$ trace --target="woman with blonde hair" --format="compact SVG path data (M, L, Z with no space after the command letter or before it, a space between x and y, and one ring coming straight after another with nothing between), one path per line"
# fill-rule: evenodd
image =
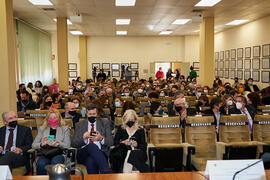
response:
M134 170L142 172L149 172L148 167L145 163L147 159L147 155L146 152L147 146L144 129L139 127L138 122L138 118L136 112L130 109L124 113L122 120L122 125L118 129L114 138L114 142L115 148L111 152L110 156L110 160L112 167L113 172L121 172L128 173Z
M41 156L38 158L37 165L37 175L42 175L46 174L45 166L49 164L63 164L65 160L62 149L69 148L70 146L70 130L68 126L64 126L62 122L61 114L55 109L51 108L46 116L44 120L44 124L39 128L38 133L32 145L32 149L37 149L39 153L40 151Z

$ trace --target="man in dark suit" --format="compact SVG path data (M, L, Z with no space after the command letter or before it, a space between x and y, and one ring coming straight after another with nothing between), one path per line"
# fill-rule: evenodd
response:
M15 113L16 112L11 111L2 113L2 118L5 125L5 126L1 127L0 130L0 165L8 165L11 169L27 165L27 168L29 168L29 164L27 164L27 151L31 148L32 142L33 141L32 136L31 129L27 127L19 125L17 125L17 117Z
M98 117L98 107L93 104L89 104L87 107L87 119L80 122L76 124L75 132L71 144L71 146L78 149L77 156L77 162L86 166L88 174L107 173L111 172L108 163L107 158L109 154L109 150L111 145L113 145L113 139L112 135L109 121Z
M76 107L74 103L72 102L67 102L65 105L65 112L61 113L62 118L71 118L73 123L73 127L75 128L75 123L76 125L77 121L78 123L81 116L80 114L76 112Z
M252 129L254 117L255 117L256 111L255 109L248 105L247 106L247 101L245 97L243 96L237 96L236 99L236 103L235 107L234 107L230 109L229 110L229 114L246 114L248 118L248 122L250 133L252 133Z

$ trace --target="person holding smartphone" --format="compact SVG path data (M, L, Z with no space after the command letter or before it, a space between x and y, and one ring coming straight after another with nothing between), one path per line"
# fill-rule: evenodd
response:
M128 173L134 171L149 172L148 166L145 163L147 159L146 148L147 150L147 145L145 136L145 132L143 128L139 128L138 121L137 113L133 110L129 109L124 114L122 120L122 126L119 127L114 138L114 142L115 148L111 151L110 156L110 160L112 169L116 174L121 172Z
M46 169L45 171L45 166L49 164L62 164L66 161L61 151L61 149L65 149L70 147L70 130L68 126L63 126L62 118L59 112L55 109L51 108L46 116L44 120L44 125L39 128L38 133L32 145L32 148L35 149L40 150L40 151L42 155L38 157L37 164L37 170L36 174L39 175L43 175L47 174ZM43 154L44 150L52 151L53 149L54 155L50 155L54 157L49 157Z

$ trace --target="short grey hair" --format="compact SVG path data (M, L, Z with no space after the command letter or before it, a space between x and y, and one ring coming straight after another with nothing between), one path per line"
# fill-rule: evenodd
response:
M2 120L5 121L6 121L6 114L14 111L5 111L7 112L3 112L2 115Z

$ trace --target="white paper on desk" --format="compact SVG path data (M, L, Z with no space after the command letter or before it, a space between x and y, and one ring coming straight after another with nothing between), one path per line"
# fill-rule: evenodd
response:
M260 160L208 160L206 166L205 175L209 177L210 180L232 180L234 174L238 171ZM236 175L235 180L266 180L264 166L263 167L263 162L259 162L259 163L243 171Z
M0 179L3 180L12 180L12 177L11 172L8 166L6 165L1 165L0 168L0 173L1 171L0 175Z

